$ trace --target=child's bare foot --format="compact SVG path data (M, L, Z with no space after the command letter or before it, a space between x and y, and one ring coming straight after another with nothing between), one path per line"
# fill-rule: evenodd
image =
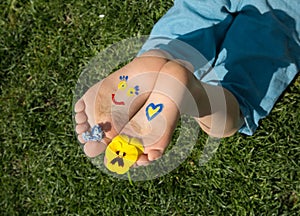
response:
M177 124L181 112L182 113L186 113L198 115L198 108L190 89L194 87L194 82L198 82L190 71L186 68L182 66L177 62L173 61L168 61L162 68L158 76L154 87L150 95L145 103L139 110L130 120L119 134L124 134L130 137L138 138L144 146L144 152L137 160L136 165L146 165L155 160L161 157L171 140L173 132ZM188 104L187 108L182 104ZM110 163L112 161L106 161L106 163Z
M109 76L105 79L91 87L75 105L75 111L76 131L78 135L78 139L84 146L84 150L87 156L94 157L102 153L111 139L117 135L129 120L143 105L147 99L155 83L156 78L160 69L167 61L161 57L153 57L150 52L150 56L145 55L135 59L130 63ZM100 125L104 133L101 142L99 139L95 139L89 134L94 126Z
M240 114L238 105L234 97L227 91L221 87L211 86L201 83L197 80L190 71L190 65L187 67L177 61L169 61L162 57L144 56L135 59L130 63L91 88L77 103L75 107L78 138L81 143L85 143L84 150L88 156L94 157L102 153L113 138L120 134L139 139L143 145L143 152L137 160L136 165L147 165L148 163L161 157L170 141L178 120L180 113L190 114L196 117L202 129L210 135L222 137L230 135L236 131L239 127ZM83 135L95 125L100 125L105 133L104 139L95 141L83 139ZM223 95L225 98L222 102L225 106L220 106L216 109L211 109L211 103L220 104L219 95ZM115 151L116 158L111 161L107 160L104 162L114 164L119 161L118 157L122 158L124 154L117 151ZM218 129L219 125L224 126Z
M201 127L209 134L213 136L222 137L232 135L240 126L240 118L238 105L234 97L226 90L221 87L210 86L200 83L193 75L188 68L175 61L168 61L161 69L151 93L144 105L139 110L130 120L125 126L120 133L133 138L138 138L144 146L143 152L136 161L136 165L146 165L162 156L170 141L178 120L180 114L188 114L197 117ZM111 164L115 164L115 158L111 157L111 160L105 159L106 166L111 167ZM123 158L124 152L120 155L116 155L116 158Z

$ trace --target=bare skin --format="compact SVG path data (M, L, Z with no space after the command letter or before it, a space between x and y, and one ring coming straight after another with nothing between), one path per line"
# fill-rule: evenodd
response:
M75 108L76 131L78 135L78 139L84 146L84 150L87 156L94 157L104 152L107 146L113 138L119 134L124 134L138 138L142 141L145 149L143 155L141 155L136 163L138 165L147 165L152 161L161 157L169 143L181 112L194 116L203 130L208 134L215 137L225 137L233 135L241 126L243 122L240 113L239 106L234 96L228 91L221 87L208 85L197 80L191 72L193 67L186 62L175 60L168 60L166 54L158 51L150 51L136 58L124 67L110 75L105 79L98 83L88 90L80 100L76 103ZM105 137L101 142L91 141L85 142L82 138L82 134L96 124L100 124L105 133ZM145 115L145 111L150 104L156 105L162 104L163 108L161 112L151 120ZM120 76L129 76L124 87ZM132 89L135 94L129 94ZM135 87L138 91L133 90Z

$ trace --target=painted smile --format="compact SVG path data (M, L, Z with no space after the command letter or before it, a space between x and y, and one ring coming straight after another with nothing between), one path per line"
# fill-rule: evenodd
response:
M120 101L120 102L115 100L115 94L112 94L112 100L114 104L119 105L124 105L126 104L122 101Z

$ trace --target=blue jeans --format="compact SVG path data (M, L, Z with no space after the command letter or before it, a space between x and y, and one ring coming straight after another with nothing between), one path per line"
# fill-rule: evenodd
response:
M166 51L176 59L180 59L190 62L194 67L194 75L203 82L214 85L220 85L230 91L238 100L245 123L239 131L243 134L252 135L258 127L259 120L267 116L270 112L278 98L295 77L300 69L300 13L297 12L300 7L299 1L292 0L176 0L174 5L154 26L149 38L145 43L139 54L152 49L158 49Z

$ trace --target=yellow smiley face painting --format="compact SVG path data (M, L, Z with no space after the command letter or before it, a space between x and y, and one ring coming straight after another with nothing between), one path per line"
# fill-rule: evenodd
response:
M126 94L129 97L131 97L139 94L139 86L137 85L133 87L129 87L128 84L128 76L119 76L120 80L121 80L118 85L118 90L124 91L125 90L127 91ZM116 101L115 96L115 94L112 94L112 102L116 105L125 105L125 102L123 101Z

